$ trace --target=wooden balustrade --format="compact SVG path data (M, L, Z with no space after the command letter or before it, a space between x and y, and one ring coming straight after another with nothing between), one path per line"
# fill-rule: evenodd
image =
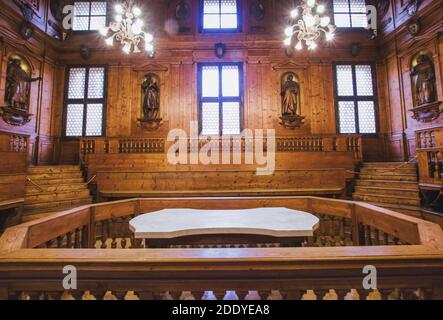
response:
M80 153L84 160L88 155L95 154L120 154L124 153L135 154L163 153L167 151L171 145L175 143L162 138L83 138L80 144ZM330 151L347 152L352 152L356 161L362 161L362 145L361 136L308 136L304 137L277 137L275 147L277 152L326 152ZM187 141L188 151L193 146L200 148L204 145L211 141L219 146L221 150L228 146L232 150L244 152L248 150L248 146L254 146L254 140L246 138L234 138L228 139L225 138L214 141L215 138L194 140L190 139ZM263 143L264 151L267 151L267 140L264 136Z
M0 131L0 152L23 153L28 153L29 143L29 135L20 134L3 131Z
M206 199L137 199L85 206L60 213L8 229L0 239L0 299L103 299L107 300L142 299L331 299L443 299L443 236L440 227L435 224L363 203L310 197L261 197L256 198ZM316 240L320 245L310 244L305 248L269 248L167 249L140 249L144 244L131 238L127 226L129 220L139 214L165 208L234 209L283 206L314 213L322 219ZM76 266L80 276L77 290L66 291L62 288L63 268L67 264ZM378 272L378 290L366 291L362 288L362 268L367 265L374 265ZM337 238L337 242L323 249L322 237ZM90 249L96 247L96 239L100 244L98 249Z
M429 129L416 131L416 138L417 154L419 170L419 179L422 187L438 189L443 188L443 127Z

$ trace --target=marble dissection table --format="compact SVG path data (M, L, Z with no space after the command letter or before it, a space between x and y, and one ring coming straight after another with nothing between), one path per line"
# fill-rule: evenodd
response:
M312 237L314 232L319 227L319 219L312 214L286 208L257 208L255 209L233 210L208 210L186 209L165 209L140 215L131 220L129 224L130 228L134 233L136 239L145 239L146 247L153 248L161 248L179 245L190 246L254 246L274 243L278 243L282 246L300 246L308 237Z

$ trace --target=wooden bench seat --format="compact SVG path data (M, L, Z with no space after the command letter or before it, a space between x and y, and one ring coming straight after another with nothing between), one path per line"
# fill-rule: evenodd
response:
M111 199L140 198L182 197L227 197L250 196L298 196L307 195L328 196L332 196L336 197L342 195L343 191L343 188L300 188L296 189L261 189L239 190L190 190L158 191L148 190L150 191L138 190L120 191L104 190L100 191L100 197L107 199Z
M21 223L22 215L22 211L24 203L24 198L16 198L14 199L8 199L0 201L0 232L3 232L7 228Z

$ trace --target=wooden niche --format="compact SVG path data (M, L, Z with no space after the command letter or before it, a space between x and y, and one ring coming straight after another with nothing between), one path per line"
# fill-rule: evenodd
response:
M300 80L297 74L291 72L287 72L282 75L281 80L281 111L280 124L287 129L293 130L301 127L304 123L305 118L301 114L301 93Z
M410 68L412 69L410 73L411 77L413 104L413 108L410 110L413 114L413 118L421 122L429 122L437 119L442 111L440 107L441 102L438 99L435 66L433 60L432 53L428 51L421 51L415 55L412 59Z
M23 57L14 53L9 56L7 63L5 93L3 101L3 104L0 109L1 116L5 122L11 125L18 126L24 125L30 121L32 116L29 112L29 104L31 87L31 83L42 78L32 78L32 71L31 64Z
M141 85L141 116L138 120L142 128L149 131L154 131L158 129L162 124L162 119L160 116L160 79L158 75L154 73L146 73L143 81Z

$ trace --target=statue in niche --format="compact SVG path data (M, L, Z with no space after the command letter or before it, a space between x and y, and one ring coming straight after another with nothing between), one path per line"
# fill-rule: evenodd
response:
M154 130L158 128L162 120L160 117L160 94L159 79L156 74L149 73L145 75L145 79L141 85L142 95L142 118L138 120L142 123L143 127L147 129Z
M30 83L36 81L43 79L41 78L32 78L30 75L30 70L26 70L22 65L22 60L14 57L8 63L6 79L5 96L4 100L7 106L18 109L24 110L28 110L29 108L28 104L30 92Z
M411 77L413 100L413 109L409 110L413 113L413 118L419 121L426 122L432 121L438 118L442 110L440 110L440 103L437 96L436 75L431 52L421 52L416 55L412 62L411 69Z
M411 75L413 78L413 82L415 90L415 101L417 106L431 103L436 101L435 78L435 73L434 66L428 55L424 54L420 54L417 58L416 65L412 67Z
M282 83L281 90L280 94L282 98L281 114L281 123L284 127L288 129L292 129L299 128L303 123L304 119L301 115L300 98L300 87L299 83L298 78L294 73L289 72L282 76Z
M31 73L31 67L24 59L17 55L11 55L8 61L6 73L6 78L4 102L5 104L2 108L2 116L4 121L12 125L22 125L30 121L29 106L31 83L43 79L40 77L36 78L32 78Z

